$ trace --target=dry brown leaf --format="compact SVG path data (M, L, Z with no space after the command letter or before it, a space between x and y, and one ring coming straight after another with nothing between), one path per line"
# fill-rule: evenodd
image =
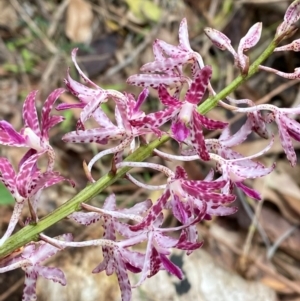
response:
M262 180L258 178L259 179L255 179L253 184L253 188L261 192L264 200L272 203L278 207L278 208L281 213L287 220L293 224L297 225L300 224L300 220L299 216L293 209L289 207L285 200L283 196L281 196L272 189L269 186L266 181L262 181Z
M294 225L290 223L281 216L280 213L274 211L274 210L264 207L263 206L261 213L260 219L259 219L262 226L267 234L269 238L273 243L286 234ZM282 241L278 247L286 252L296 259L300 260L300 229L296 228L291 234Z
M91 5L89 2L82 0L70 0L67 10L65 32L67 36L71 41L79 43L89 43L92 38L92 32L93 14Z
M274 171L267 179L267 185L277 191L282 195L283 195L285 200L291 208L297 212L300 216L300 189L293 179L290 175L284 172L283 173L276 171Z
M237 247L242 245L245 239L242 232L229 230L219 225L215 221L214 223L210 223L209 232L210 235L207 238L207 243L209 243L210 249L211 254L216 262L225 268L230 269L235 269L236 265L236 255L226 245L220 244L216 238L222 238L226 237L226 240L233 246ZM201 233L201 229L199 226L199 233Z
M279 251L278 250L274 256L273 255L272 262L279 268L277 269L281 271L281 274L283 274L290 279L291 279L295 280L299 282L300 280L300 266L299 262L287 254L283 252Z

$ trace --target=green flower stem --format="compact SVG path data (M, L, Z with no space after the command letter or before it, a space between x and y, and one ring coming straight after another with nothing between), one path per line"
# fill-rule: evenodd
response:
M38 223L28 225L20 230L9 238L7 240L0 248L0 259L10 254L17 249L32 241L35 241L39 239L39 233L45 230L79 209L82 202L87 202L100 193L112 184L118 179L125 175L130 169L129 167L119 168L116 174L109 173L101 178L95 183L85 188L74 197L43 218ZM223 99L227 96L239 86L257 72L260 64L271 55L277 45L277 43L273 40L265 50L249 68L248 74L244 76L239 76L228 86L216 95L207 99L204 103L200 105L198 110L200 114L205 114L216 106L219 100ZM139 162L144 160L150 156L155 148L159 147L170 139L168 135L165 135L147 145L144 145L140 147L125 159L125 161L132 161Z

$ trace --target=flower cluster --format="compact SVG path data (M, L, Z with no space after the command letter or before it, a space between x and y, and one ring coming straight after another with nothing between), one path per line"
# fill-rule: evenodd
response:
M117 209L115 194L108 196L100 209L82 202L80 210L69 215L69 219L86 226L99 221L104 230L103 236L96 240L74 242L70 233L54 238L39 234L40 241L30 243L0 260L0 273L21 267L26 273L23 300L36 300L35 285L38 275L65 285L67 281L60 269L41 266L42 262L62 249L68 247L100 246L104 260L91 272L96 273L105 271L108 276L116 272L123 301L131 300L131 289L142 284L147 279L164 269L182 280L183 272L169 259L172 249L185 250L189 255L204 244L198 239L197 224L205 219L233 214L238 209L231 204L235 201L234 188L240 189L250 197L260 201L260 193L245 184L250 179L266 176L275 168L275 163L268 168L254 159L266 153L272 146L275 135L270 132L267 124L274 122L278 125L280 142L292 166L298 161L292 144L292 138L300 142L300 124L289 116L300 113L300 108L287 109L268 104L258 106L250 99L235 100L229 97L219 101L220 105L235 112L247 113L247 121L236 133L232 134L227 123L223 121L210 119L199 112L198 105L217 95L210 82L213 70L203 62L202 56L191 48L188 36L187 21L183 18L179 30L179 44L175 46L156 39L153 44L154 61L141 66L142 73L130 76L126 82L144 88L137 97L129 93L101 88L83 73L76 61L76 49L72 51L72 60L84 84L73 79L68 72L65 81L66 89L80 100L78 104L60 104L55 108L59 111L74 108L82 109L75 130L64 135L62 140L69 143L96 143L104 145L115 145L96 154L87 165L85 171L89 181L93 183L92 170L94 163L109 154L112 158L112 174L120 169L140 167L153 169L164 174L167 179L166 183L156 186L141 183L130 172L126 172L126 178L137 186L152 190L164 190L159 199L154 203L148 199L129 208ZM37 211L41 194L44 189L66 179L54 170L55 154L49 142L49 129L63 121L63 116L49 115L52 108L64 89L57 89L50 94L43 106L40 124L35 104L36 92L31 92L24 102L23 111L24 126L18 133L7 121L0 121L0 144L19 147L25 147L29 149L19 163L17 174L7 158L0 158L0 180L8 189L15 199L14 211L6 232L0 240L0 247L11 236L27 202L31 213L26 223L39 223ZM154 148L153 153L162 158L181 162L196 160L216 162L214 167L203 180L191 180L180 164L173 170L159 164L124 160L124 151L129 148L131 152L138 150L137 140L147 144L154 138L160 139L164 134L178 143L179 154L173 155ZM242 76L247 76L251 66L247 51L258 43L261 35L262 24L258 23L252 26L240 42L237 51L232 48L230 39L216 29L206 28L205 33L215 46L222 50L229 50L234 58L234 63ZM277 44L295 31L295 23L300 17L300 1L296 0L289 7L283 21L279 26L274 40ZM269 141L265 149L246 158L232 148L243 143L252 132ZM162 110L149 113L142 111L142 104L147 101L150 88L156 91ZM257 69L275 73L286 78L300 77L298 68L291 75L260 65ZM168 210L178 222L178 227L169 228L164 226L164 214ZM101 104L113 100L115 111L113 120L104 112ZM274 49L276 51L299 51L299 40ZM218 139L205 139L203 128L210 130L223 130ZM128 272L141 274L137 284L130 284ZM47 166L43 169L38 164L42 157L47 157ZM146 242L146 250L142 252L139 245ZM241 108L236 105L242 103L248 106ZM190 68L189 76L186 69Z

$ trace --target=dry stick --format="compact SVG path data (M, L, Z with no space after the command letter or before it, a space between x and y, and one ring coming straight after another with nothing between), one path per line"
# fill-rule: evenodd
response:
M257 205L255 209L255 213L253 217L251 225L250 224L246 240L244 245L242 254L240 259L240 263L242 270L245 270L246 265L249 257L249 253L251 245L252 240L258 223L258 219L260 215L264 199L257 204Z
M161 26L162 23L161 22L157 24L157 25L151 32L149 35L147 35L143 42L138 45L134 51L132 51L130 55L116 66L110 68L105 74L105 78L108 78L115 74L121 70L134 61L139 54L153 41L153 37L157 34L158 30Z
M272 269L262 262L253 256L249 254L246 258L251 261L261 270L266 273L270 275L297 293L300 294L300 288L299 284L296 283L279 274L278 273L277 271ZM199 227L201 231L205 236L209 236L209 235L224 245L229 249L236 254L240 256L242 256L243 252L242 250L235 246L229 241L226 241L226 239L219 237L213 233L208 231L205 227L199 225Z
M283 241L289 237L298 227L297 225L294 225L281 235L274 243L271 248L270 247L267 253L267 258L270 260L274 255L276 251Z
M47 66L44 72L43 73L40 84L42 86L40 87L48 86L48 84L52 74L56 72L57 72L57 70L56 68L58 64L60 58L60 54L59 53L55 53L52 57L47 65Z
M20 279L7 289L4 293L0 295L0 301L4 301L5 300L21 286L24 282L24 278L23 277Z
M58 52L58 50L56 47L48 38L39 28L31 19L27 13L20 5L17 0L11 0L10 2L13 7L20 15L22 19L26 22L29 27L40 39L51 53L53 53L53 54Z
M49 27L47 32L47 36L50 38L53 36L56 31L56 29L70 1L68 0L64 0L56 9L52 18L52 22Z
M241 200L242 205L247 214L252 221L255 217L255 215L252 211L250 206L247 201L245 197L245 195L240 189L236 189L236 191L238 195ZM269 251L270 246L270 242L266 233L259 221L257 219L256 225L257 229L263 240L268 251Z

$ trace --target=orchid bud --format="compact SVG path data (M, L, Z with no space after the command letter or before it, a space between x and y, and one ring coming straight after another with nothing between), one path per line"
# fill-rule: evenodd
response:
M300 16L300 0L293 1L287 9L284 17L284 21L288 24L291 25L295 23L299 20Z
M246 52L247 51L251 48L255 46L258 42L261 36L262 27L262 23L260 22L258 22L251 27L247 33L241 40L239 44L238 51L238 53Z
M283 51L292 51L299 52L300 50L300 39L296 39L298 40L294 40L292 43L279 47L275 48L274 52Z
M278 70L268 67L260 65L259 68L261 70L263 70L271 73L275 73L277 75L287 79L299 79L300 77L300 67L296 68L295 68L293 73L288 73L282 72Z
M227 49L229 51L235 56L237 55L235 51L232 47L231 44L231 40L225 35L221 32L215 29L207 27L204 30L205 33L215 46L224 51L225 50Z
M284 18L284 22L279 25L276 32L276 37L278 42L281 40L285 39L293 35L297 29L295 27L295 23L299 20L300 16L300 0L295 0L287 9Z
M284 20L277 28L275 38L276 38L276 42L278 43L285 39L286 39L294 35L297 30L296 26L294 24L290 24L285 21Z

